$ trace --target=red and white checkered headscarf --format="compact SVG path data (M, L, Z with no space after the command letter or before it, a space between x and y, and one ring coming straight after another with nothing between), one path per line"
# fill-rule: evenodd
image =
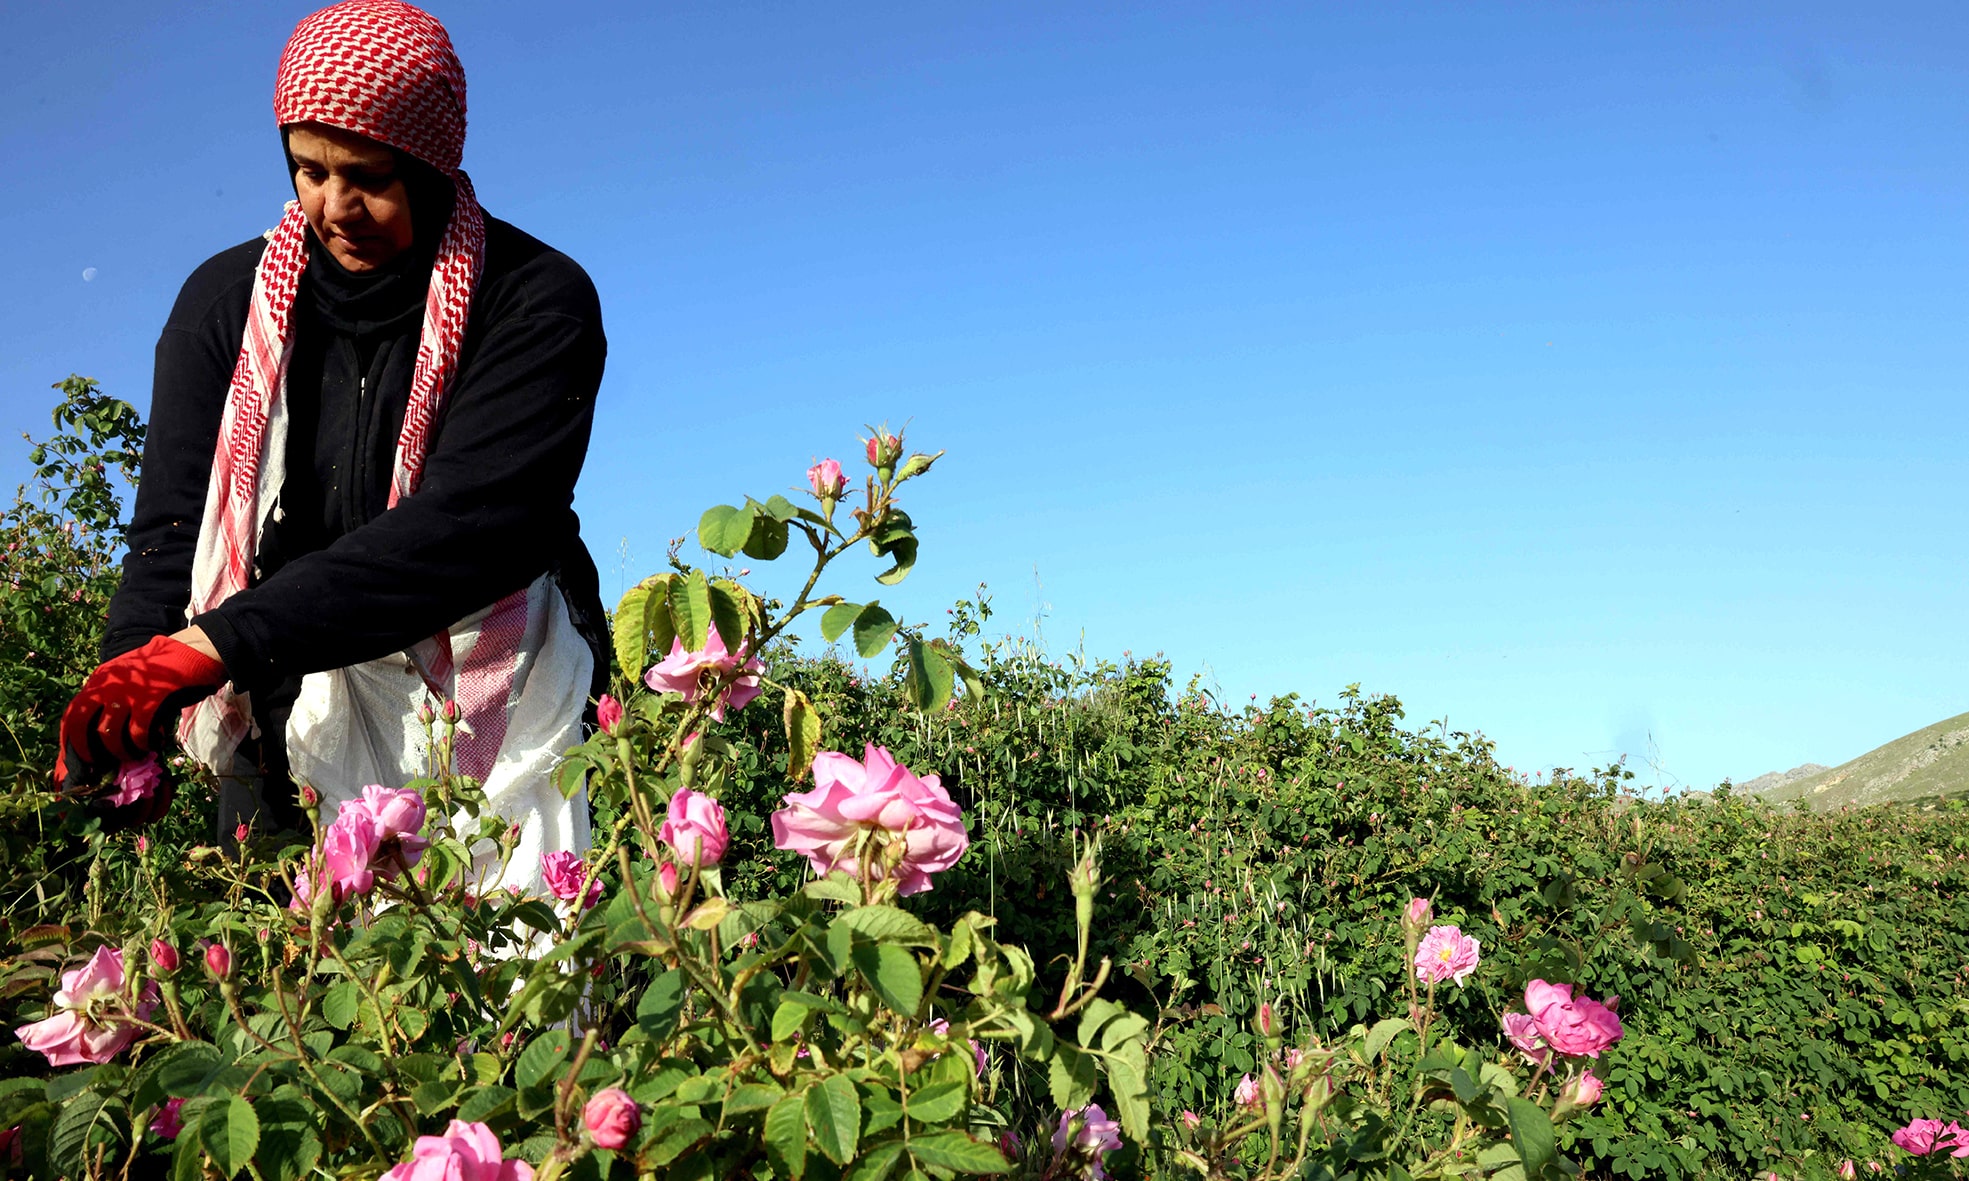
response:
M417 491L430 437L457 363L484 256L484 219L469 179L459 167L466 130L466 76L440 21L402 0L344 0L302 19L284 49L277 76L273 110L280 126L312 121L357 133L415 157L450 177L457 194L433 266L408 404L397 447L389 505ZM284 477L286 418L284 393L294 298L308 261L309 230L298 202L289 202L258 263L241 351L229 387L196 552L188 617L210 610L248 585L265 516L272 511ZM459 747L459 769L483 779L503 737L516 647L526 621L524 590L494 606L462 667L453 670L447 634L438 636L421 662L434 692L458 699L471 735ZM182 733L195 752L231 752L250 727L250 710L228 687L187 716Z

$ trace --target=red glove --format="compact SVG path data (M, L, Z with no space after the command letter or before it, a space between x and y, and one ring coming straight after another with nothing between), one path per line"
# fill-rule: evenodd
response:
M92 787L124 763L135 761L160 747L184 708L214 693L228 679L223 665L181 642L160 635L139 648L112 659L97 668L65 710L60 727L61 752L56 769L57 782L65 790Z

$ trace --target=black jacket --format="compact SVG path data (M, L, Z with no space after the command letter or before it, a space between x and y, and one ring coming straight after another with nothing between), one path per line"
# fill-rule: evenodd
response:
M605 684L609 648L596 571L570 503L587 447L606 350L597 294L575 262L507 223L487 216L485 260L457 370L428 448L421 486L392 509L386 505L419 339L431 251L414 249L393 271L351 276L311 241L310 264L296 297L287 389L290 420L285 481L249 587L193 621L211 638L236 689L287 697L302 674L363 662L407 647L552 571L596 657L596 689ZM181 292L158 343L150 424L121 583L110 609L102 651L105 659L184 627L193 559L226 394L240 348L254 272L264 244L257 238L216 255L194 271Z

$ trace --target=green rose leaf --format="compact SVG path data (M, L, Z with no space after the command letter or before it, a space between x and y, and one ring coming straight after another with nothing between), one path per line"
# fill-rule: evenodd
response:
M198 1139L224 1176L230 1178L243 1170L258 1148L260 1132L258 1120L251 1103L242 1096L232 1095L207 1107L198 1129Z
M755 514L750 507L742 509L727 505L716 505L701 516L698 530L700 541L704 548L728 558L733 556L746 545L754 530Z
M745 643L746 626L744 614L737 599L720 585L713 584L708 587L708 597L711 620L729 652L738 652Z
M863 604L843 602L830 607L822 614L821 629L823 640L828 643L833 643L850 628L863 609Z
M788 759L786 773L789 780L796 783L807 777L819 748L822 735L821 716L804 693L790 687L785 690L783 721L788 743Z
M521 1053L516 1069L516 1079L522 1089L530 1088L548 1080L555 1074L568 1054L572 1040L567 1030L550 1030L535 1037Z
M798 1181L804 1174L808 1139L803 1096L797 1092L777 1102L768 1110L764 1123L763 1136L768 1156L775 1176Z
M1535 1103L1523 1098L1513 1097L1508 1100L1508 1116L1512 1138L1527 1177L1536 1180L1556 1157L1556 1138L1554 1128L1547 1113Z
M674 620L677 634L688 650L695 652L704 649L712 621L709 585L702 571L694 569L688 578L681 578L673 582L670 588L669 601L670 612Z
M913 1016L921 1005L923 984L916 958L902 947L891 942L872 945L857 945L852 952L853 961L876 994L889 1009L905 1016Z
M835 920L874 942L891 942L933 948L940 947L934 930L911 914L889 905L859 906L842 914Z
M856 651L865 659L875 657L886 647L897 631L898 624L892 615L874 601L864 606L854 621L853 628Z
M764 513L756 513L753 518L749 535L742 547L747 556L764 561L774 560L784 552L788 544L789 530L785 521Z
M911 1119L926 1123L944 1123L956 1117L968 1104L969 1082L953 1081L925 1087L908 1096L907 1112Z
M915 1137L908 1142L910 1154L919 1162L927 1166L969 1174L995 1174L1009 1172L1012 1167L995 1146L979 1141L961 1131L945 1130Z
M859 1095L852 1081L836 1073L806 1091L804 1106L806 1121L815 1146L836 1165L844 1165L853 1158L858 1140L862 1115Z
M911 638L908 647L909 662L905 682L905 689L913 705L922 712L933 712L944 708L951 699L954 677L954 671L947 657L934 643L926 644Z

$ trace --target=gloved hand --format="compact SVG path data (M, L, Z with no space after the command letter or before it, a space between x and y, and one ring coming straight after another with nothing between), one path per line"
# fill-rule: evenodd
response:
M182 710L214 692L228 680L223 664L168 636L158 636L139 648L112 659L97 668L65 710L60 727L61 752L55 769L59 788L65 791L88 790L116 772L121 764L138 761L161 746Z

